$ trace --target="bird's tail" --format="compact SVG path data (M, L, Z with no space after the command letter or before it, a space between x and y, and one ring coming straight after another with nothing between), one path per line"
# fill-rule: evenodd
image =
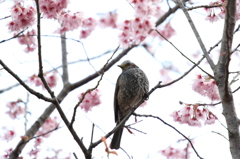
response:
M120 148L120 144L123 131L123 127L121 128L114 133L110 146L111 149L119 149Z

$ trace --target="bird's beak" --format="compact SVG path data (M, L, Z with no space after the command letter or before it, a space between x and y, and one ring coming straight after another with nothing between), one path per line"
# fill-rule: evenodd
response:
M120 65L116 65L121 68L123 67Z

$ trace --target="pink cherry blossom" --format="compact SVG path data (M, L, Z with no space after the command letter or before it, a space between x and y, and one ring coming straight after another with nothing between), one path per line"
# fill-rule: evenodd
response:
M24 107L23 109L19 104L21 101L17 101L15 102L11 102L7 103L6 107L7 106L9 109L6 113L7 114L11 117L9 118L15 119L20 115L25 113Z
M67 8L67 6L69 2L69 0L39 0L39 3L41 12L43 12L44 17L49 18L53 18L55 19L58 15L59 14L61 13L63 9Z
M58 76L57 78L57 74L58 73L54 72L50 75L45 77L46 81L50 88L52 88L56 86L57 84Z
M14 32L16 31L20 31L22 29L26 29L28 27L32 26L35 22L36 18L35 17L36 12L35 8L34 8L30 6L25 7L20 4L22 3L16 3L11 9L11 13L12 21L11 21L7 24L10 31Z
M13 150L12 148L5 150L6 155L5 153L2 157L4 159L8 159L10 155Z
M119 41L123 48L132 47L130 46L136 45L140 43L145 40L148 35L150 31L150 30L155 29L155 25L151 19L156 14L159 9L157 5L156 4L161 1L155 0L156 1L148 0L132 0L131 3L132 3L134 8L135 8L135 18L130 20L125 21L121 24L119 26L120 31L121 29L121 33L119 35Z
M219 20L219 16L218 16L214 14L210 14L204 19L211 22L213 22L211 23L218 21Z
M164 156L169 159L183 159L185 156L185 152L186 154L185 150L173 148L173 147L170 146L164 150L161 150L160 153Z
M34 144L35 149L36 148L43 142L43 138L38 137L38 138L35 139Z
M190 126L199 127L201 127L203 122L204 122L205 126L207 124L213 124L217 118L215 115L214 115L208 110L204 108L198 108L199 106L197 105L193 105L195 106L186 106L182 108L182 109L178 111L174 111L171 115L172 116L174 121L179 123L182 124L186 124Z
M105 16L100 18L99 23L100 21L100 27L104 28L108 27L117 28L117 23L116 25L118 14L114 12L111 12Z
M51 133L47 133L57 128L58 127L57 118L58 117L54 117L53 119L49 117L42 126L41 128L42 129L38 131L37 134L37 135L43 135L43 136L44 137L46 138L50 136ZM46 132L47 134L45 134ZM44 135L42 134L44 134L46 135Z
M216 83L213 79L211 79L208 77L205 78L200 75L198 75L196 79L195 79L193 84L192 87L193 90L203 96L207 96L210 100L214 101L216 100L220 100L220 98L218 90Z
M56 86L57 84L58 76L57 78L57 74L58 73L54 72L51 74L48 73L44 75L46 77L44 77L49 87L52 88ZM36 86L41 86L44 90L45 88L43 84L43 83L39 77L34 74L35 75L33 75L29 78L29 82L35 85Z
M101 97L100 93L101 92L97 89L94 90L89 92L85 95L84 99L80 105L80 108L84 110L86 112L91 111L94 106L99 106L97 105L101 104L100 95ZM80 100L82 100L82 98L84 94L85 93L81 93L78 98Z
M80 32L80 39L84 39L88 37L92 32L95 28L97 24L97 21L94 19L90 17L91 18L87 18L83 20L82 28Z
M40 150L38 149L32 149L28 154L30 155L28 156L32 156L36 158L37 158L37 154L38 154Z
M166 24L163 30L160 31L160 32L166 39L170 39L172 36L176 34L176 32L172 27L170 22ZM162 36L158 35L160 38L161 39L163 40L164 38Z
M123 48L126 48L133 45L138 44L143 41L144 41L148 34L150 30L154 28L154 26L153 22L148 20L149 19L145 19L138 17L134 18L136 19L131 20L127 20L123 23L118 26L121 28L118 28L122 31L119 36L120 42L122 44Z
M207 119L204 123L205 125L209 125L214 124L217 119L217 117L213 114L211 113L213 112L209 112Z
M8 142L13 139L16 135L15 131L11 130L6 130L4 134L4 136L2 136L2 139L7 141Z
M72 31L78 28L82 25L83 21L83 19L84 17L82 12L71 13L70 11L66 12L61 12L58 16L57 18L59 23L60 23L61 26L62 27L57 30L54 32L62 34L68 31Z
M33 28L33 30L26 32L28 33L24 35L23 33L20 37L17 38L19 43L22 45L27 45L27 46L24 51L27 53L32 52L37 48L36 40L37 39L33 36L36 35L36 32Z

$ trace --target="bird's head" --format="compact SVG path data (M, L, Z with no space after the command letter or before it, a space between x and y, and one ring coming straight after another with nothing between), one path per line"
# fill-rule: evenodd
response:
M127 60L125 61L120 65L117 66L120 67L123 71L131 68L138 67L138 66L131 62L132 61Z

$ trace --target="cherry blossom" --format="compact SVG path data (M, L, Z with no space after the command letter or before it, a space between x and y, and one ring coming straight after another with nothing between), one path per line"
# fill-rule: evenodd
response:
M25 35L23 34L17 38L19 43L22 45L27 45L27 46L24 51L27 53L32 52L37 48L36 40L37 39L33 36L36 35L36 31L34 29L32 30L27 32Z
M100 91L97 89L94 90L89 92L85 95L84 99L80 105L81 110L82 109L86 112L91 111L94 106L99 106L97 105L101 104L100 95ZM78 98L80 100L82 100L82 98L84 94L85 93L81 93Z
M35 17L36 12L35 8L34 8L30 6L25 7L20 4L22 3L16 3L11 9L11 15L12 21L11 21L7 24L10 31L14 32L16 31L20 31L22 29L26 29L28 27L32 26L35 22L36 18Z
M182 124L188 124L189 126L200 127L202 126L202 122L204 122L205 126L207 124L214 124L217 117L210 112L210 111L205 108L198 108L198 105L193 105L195 106L186 106L182 108L182 109L178 111L174 111L171 115L173 117L174 121L179 123Z
M225 1L215 1L217 2L212 2L208 5L210 6L215 5L221 5L220 7L208 8L204 8L204 9L207 13L208 14L206 18L204 19L211 22L212 22L212 23L217 21L221 18L223 19L225 16L225 7L223 7L227 4L226 3ZM220 12L219 12L216 10L220 10Z
M116 25L118 14L114 12L111 12L105 16L100 18L99 23L100 21L100 27L104 28L108 27L117 28L117 23Z
M38 149L33 149L28 153L30 157L31 156L35 156L33 157L37 158L37 154L38 154L40 150Z
M172 36L176 34L176 32L172 27L170 22L166 24L164 28L165 29L160 30L160 32L166 39L170 39ZM157 36L161 38L159 39L163 39L161 40L165 39L161 36L159 35Z
M53 119L49 117L42 126L40 131L37 132L37 135L42 135L46 138L50 136L51 133L47 133L57 128L58 127L57 118L58 117L54 117ZM45 134L46 132L47 134ZM42 134L44 134L46 135L44 135Z
M65 12L61 12L58 16L57 18L59 23L61 24L61 28L60 28L56 31L54 32L62 34L68 31L72 31L78 28L82 25L84 16L82 12L70 13L72 12L69 11Z
M41 12L43 12L44 17L49 18L54 18L54 20L63 9L67 8L67 6L69 2L69 0L39 0L39 3Z
M159 9L157 5L156 4L160 2L157 0L153 1L147 0L132 0L131 3L132 3L134 8L135 8L135 18L133 19L124 21L123 23L119 25L119 30L120 28L121 32L119 35L119 40L123 48L131 47L132 46L138 44L146 39L147 35L149 34L150 30L155 29L155 25L151 19L156 14Z
M54 72L51 74L48 73L43 75L46 77L44 77L49 87L52 88L56 86L57 84L58 76L57 78L57 74L58 73ZM35 85L36 86L40 86L44 89L45 89L44 85L40 78L34 74L35 75L33 75L29 78L29 82Z
M7 104L6 106L10 109L5 113L7 114L11 117L9 118L15 119L20 115L25 113L24 107L23 109L19 104L19 103L23 101L19 100L15 102L11 102L7 103Z
M185 152L186 154L185 150L173 148L173 147L170 146L164 150L161 150L160 153L164 156L169 159L183 159L185 156Z
M213 22L211 23L218 21L219 20L219 16L218 16L214 14L210 14L204 19L211 22Z
M35 139L34 144L35 149L36 148L43 142L43 138L38 137L38 138Z
M80 32L80 39L84 39L88 37L95 28L97 24L97 21L94 19L90 17L91 18L87 18L83 20L82 28Z
M209 77L204 77L200 75L197 75L197 77L194 81L193 86L192 84L192 89L196 92L203 96L207 96L210 100L214 101L216 100L220 100L220 98L217 86L215 81Z
M2 135L2 139L7 141L8 142L14 138L16 134L16 132L12 130L6 130L3 136Z
M12 148L5 150L5 152L6 154L1 157L4 159L8 159L9 157L9 156L13 150Z
M136 19L131 20L127 20L123 23L118 26L121 28L118 28L122 31L119 36L119 39L124 49L125 48L126 48L133 45L138 44L143 41L144 41L148 34L151 29L154 29L154 25L153 22L148 20L149 19L145 19L138 17L134 18Z
M217 119L217 117L213 114L210 112L209 113L207 119L204 123L205 125L209 124L208 125L214 124Z

